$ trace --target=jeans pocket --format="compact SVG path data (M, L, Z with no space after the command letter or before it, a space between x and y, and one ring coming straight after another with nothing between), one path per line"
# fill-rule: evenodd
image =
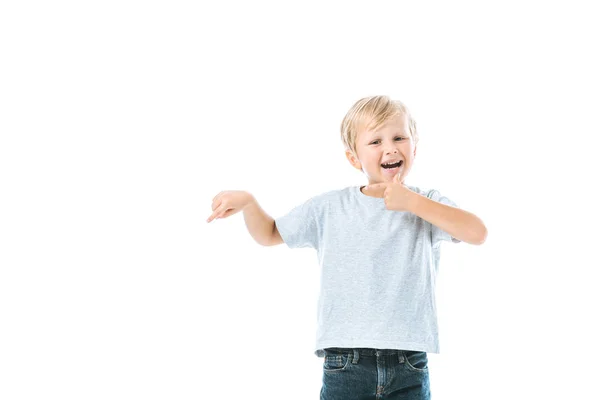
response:
M405 362L409 369L416 371L423 372L428 372L428 360L426 352L418 351L413 351L405 350L404 353Z
M351 360L351 354L346 354L326 353L324 358L323 369L326 372L337 372L342 371L347 369L349 365Z

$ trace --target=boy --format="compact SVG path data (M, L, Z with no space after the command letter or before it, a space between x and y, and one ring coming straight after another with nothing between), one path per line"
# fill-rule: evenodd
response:
M482 244L487 236L487 229L478 217L457 207L455 203L435 190L426 190L403 184L415 159L418 139L416 124L405 105L386 96L374 96L358 100L347 113L341 125L341 135L349 162L368 177L368 185L335 190L311 198L285 215L274 220L263 211L250 193L239 191L220 192L213 200L213 212L207 222L215 218L225 218L242 210L250 234L260 244L268 246L286 243L290 248L311 247L317 251L321 266L321 287L318 305L315 355L324 358L321 400L375 399L383 396L387 399L430 399L427 352L439 353L435 287L442 241Z

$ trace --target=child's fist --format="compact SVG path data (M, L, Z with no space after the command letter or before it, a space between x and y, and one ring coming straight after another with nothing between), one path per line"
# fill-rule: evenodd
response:
M212 203L213 214L207 219L207 223L217 218L226 218L242 210L251 202L253 197L250 193L243 191L223 191L215 196Z

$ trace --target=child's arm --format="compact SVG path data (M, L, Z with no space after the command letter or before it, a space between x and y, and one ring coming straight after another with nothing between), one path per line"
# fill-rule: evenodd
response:
M251 200L243 210L246 226L249 232L256 242L264 246L272 246L284 243L276 227L274 219L264 212L254 197Z
M271 246L284 243L276 227L274 219L264 212L254 197L249 192L237 190L222 191L213 199L212 206L213 213L207 220L208 223L215 219L227 218L243 210L246 226L250 234L257 243L266 246Z
M453 237L467 243L475 245L480 245L484 243L487 237L487 229L479 217L473 214L464 210L437 202L417 193L413 192L414 196L409 211L443 230L448 233Z

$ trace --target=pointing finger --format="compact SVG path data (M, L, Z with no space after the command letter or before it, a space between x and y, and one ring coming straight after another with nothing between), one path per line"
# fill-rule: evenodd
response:
M207 220L207 224L208 223L217 218L221 217L221 215L224 210L225 206L221 206L214 210L214 211Z

